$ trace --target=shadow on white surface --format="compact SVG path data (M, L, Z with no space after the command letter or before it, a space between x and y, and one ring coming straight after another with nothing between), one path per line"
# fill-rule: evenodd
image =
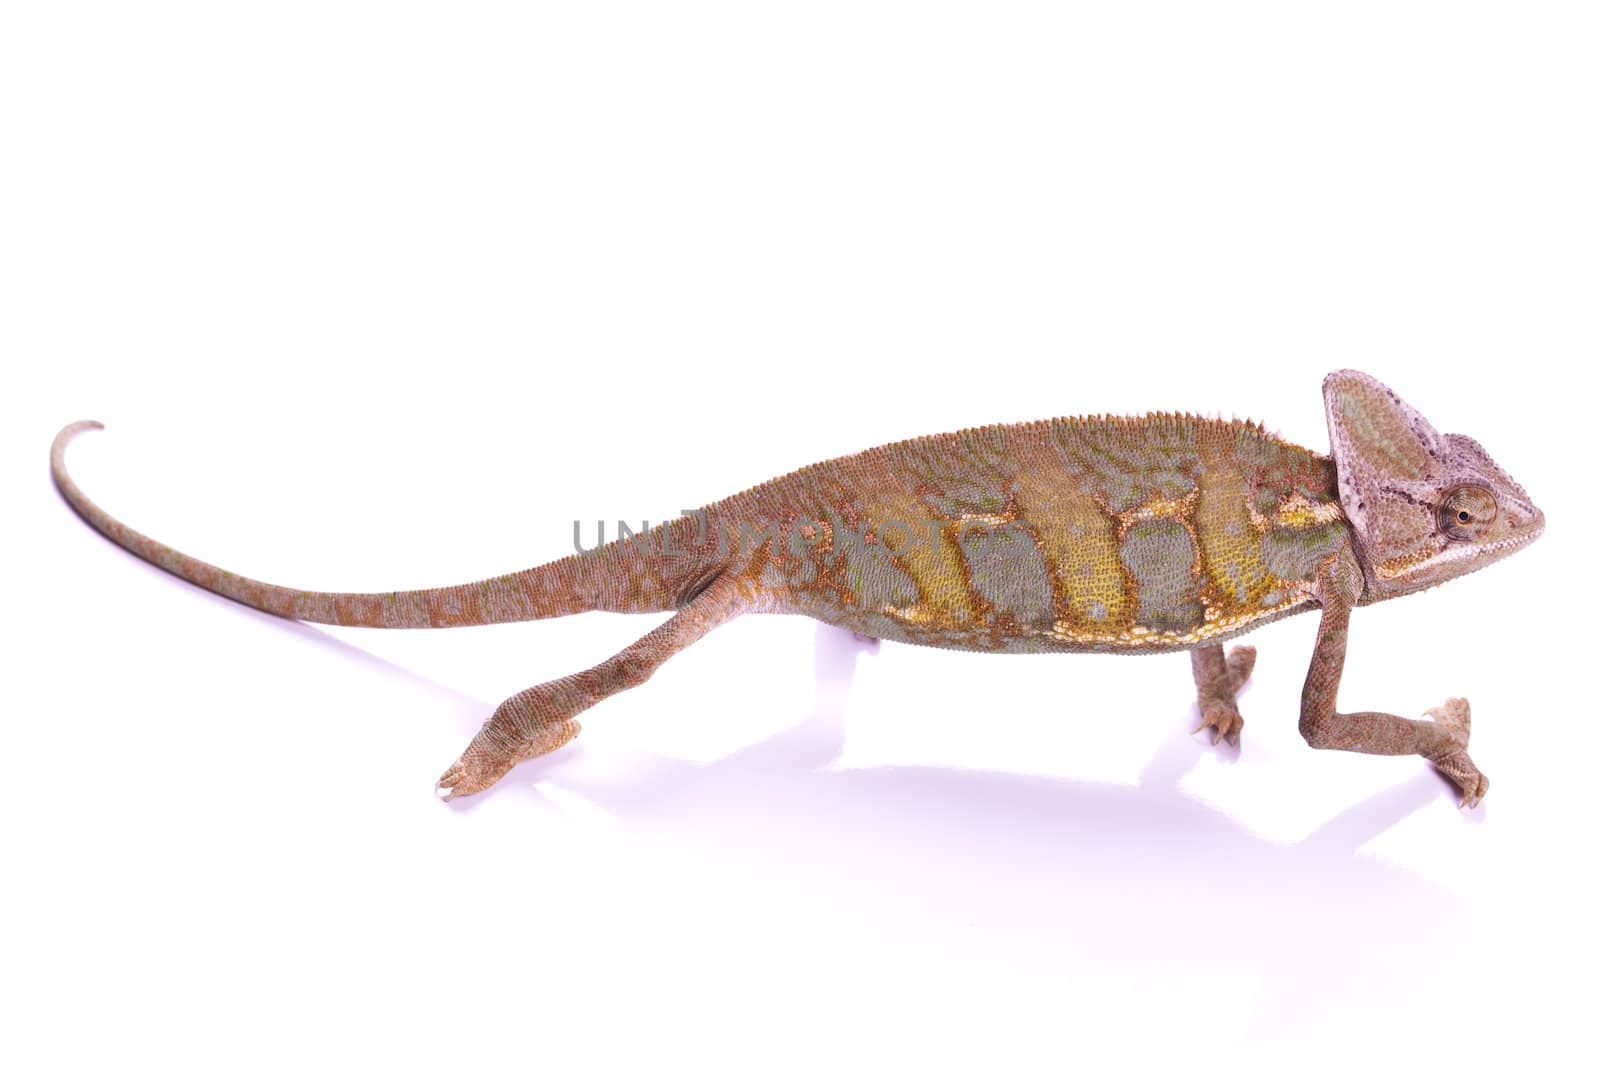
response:
M617 831L731 880L792 893L813 918L820 913L914 954L934 943L944 955L1047 977L1179 984L1214 975L1220 992L1215 1012L1233 1028L1242 1009L1234 1000L1241 980L1256 988L1245 1036L1256 1044L1416 987L1456 964L1457 946L1471 943L1472 912L1463 900L1437 884L1358 852L1364 843L1439 797L1438 783L1429 771L1353 806L1296 843L1269 842L1183 792L1179 785L1205 748L1179 732L1155 753L1135 786L938 767L834 768L843 748L843 712L861 643L843 632L820 626L816 649L817 706L808 721L709 765L650 756L624 780L596 779L578 758L519 767L499 788L529 789L544 781L581 797L615 817Z
M1257 1046L1336 1018L1343 1012L1415 990L1462 963L1460 946L1473 943L1474 912L1460 896L1426 879L1359 852L1363 844L1439 798L1439 782L1427 770L1346 810L1297 842L1271 842L1183 791L1180 783L1210 748L1176 730L1151 757L1136 786L937 766L837 767L857 657L874 649L845 631L818 625L815 649L816 700L811 716L789 729L709 764L643 754L625 776L598 768L577 746L518 767L492 791L453 803L463 813L509 792L539 792L546 782L604 811L633 846L669 852L699 874L792 900L808 914L913 959L935 948L939 956L1053 981L1061 978L1171 987L1215 980L1219 1023L1242 1041ZM276 619L268 621L449 699L456 717L473 728L488 710L480 702L312 626ZM681 893L642 893L635 919L670 924L677 920L666 903ZM1254 990L1249 1010L1236 1003L1241 983Z

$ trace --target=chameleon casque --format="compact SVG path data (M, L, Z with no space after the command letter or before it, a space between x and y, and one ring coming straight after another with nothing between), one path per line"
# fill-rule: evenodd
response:
M118 546L196 585L274 615L326 624L396 628L449 627L548 618L590 611L675 613L646 635L595 667L521 691L503 702L437 784L444 799L483 791L519 762L555 750L578 735L574 716L612 694L640 684L671 656L733 617L748 613L801 613L872 638L988 652L1189 652L1203 727L1236 744L1243 723L1234 698L1254 667L1255 649L1223 642L1262 623L1315 608L1322 614L1301 700L1300 731L1312 747L1424 756L1458 787L1464 804L1475 805L1489 785L1469 756L1470 706L1456 697L1419 719L1335 710L1352 608L1430 587L1505 557L1541 535L1544 515L1472 438L1438 432L1419 413L1374 378L1349 370L1331 373L1322 385L1333 454L1327 457L1279 439L1254 423L1165 414L1055 419L926 436L811 465L636 535L533 568L465 585L378 594L316 593L246 579L169 548L117 522L86 497L64 469L64 447L89 421L64 427L52 444L51 476L71 508Z

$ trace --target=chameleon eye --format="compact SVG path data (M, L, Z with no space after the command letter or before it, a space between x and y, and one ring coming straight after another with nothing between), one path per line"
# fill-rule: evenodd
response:
M1497 513L1497 504L1492 494L1482 487L1469 485L1456 487L1447 492L1438 507L1438 519L1440 530L1453 540L1471 540L1493 521Z

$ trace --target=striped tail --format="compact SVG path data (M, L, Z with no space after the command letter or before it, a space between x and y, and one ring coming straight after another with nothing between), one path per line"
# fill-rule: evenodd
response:
M665 568L648 543L612 542L595 551L573 555L540 566L473 583L438 588L374 594L314 592L262 582L237 575L169 547L119 522L90 500L69 476L64 463L65 446L79 431L104 428L98 421L81 421L66 426L56 436L51 447L51 474L58 491L77 514L111 541L156 566L205 589L273 615L319 623L380 628L432 628L478 625L555 617L596 610L627 612L668 611L680 606L687 593L705 580L694 566Z

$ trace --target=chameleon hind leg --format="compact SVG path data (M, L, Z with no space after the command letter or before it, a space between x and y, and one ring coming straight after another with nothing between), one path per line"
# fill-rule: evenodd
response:
M1350 615L1360 593L1359 566L1346 548L1344 555L1329 562L1319 574L1317 585L1322 611L1314 652L1302 693L1300 733L1312 747L1385 755L1422 755L1461 791L1461 806L1475 806L1488 790L1488 779L1476 767L1467 751L1470 734L1470 707L1465 699L1453 698L1425 713L1433 722L1376 712L1341 713L1336 710L1337 691L1347 648Z
M756 597L743 584L725 577L716 580L659 627L595 667L521 691L500 704L463 753L440 778L435 791L445 801L485 790L519 762L553 751L577 737L579 726L572 718L610 695L644 683L662 663L724 622L757 606Z
M1191 667L1196 689L1201 721L1191 733L1212 727L1215 731L1212 737L1213 744L1225 739L1234 745L1238 745L1243 719L1237 708L1237 693L1248 679L1255 663L1256 651L1254 647L1237 645L1225 655L1221 644L1191 650Z

